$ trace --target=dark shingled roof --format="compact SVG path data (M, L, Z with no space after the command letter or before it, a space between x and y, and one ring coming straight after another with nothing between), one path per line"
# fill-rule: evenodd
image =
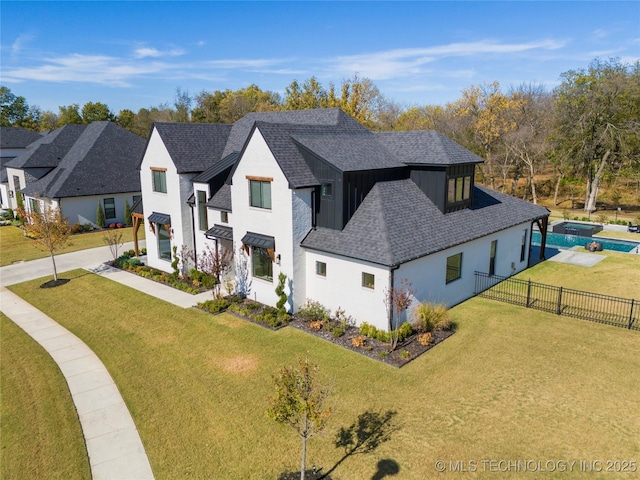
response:
M222 156L226 156L235 151L240 151L243 147L252 129L255 122L277 123L281 124L298 125L310 125L339 126L343 128L352 127L356 125L363 128L358 122L338 108L330 108L326 109L322 109L287 111L261 112L249 113L233 124L229 139Z
M230 212L232 212L231 191L231 186L228 184L224 184L212 197L206 204L209 207L219 210Z
M6 166L21 169L36 168L52 168L57 167L60 162L82 134L88 125L66 125L30 144L26 151L15 158L6 164Z
M397 265L527 222L547 216L548 209L478 186L474 187L473 208L444 214L430 201L411 179L382 182L376 184L342 231L320 228L311 231L303 241L302 247L327 252L389 266Z
M59 160L56 168L40 179L30 184L23 190L24 194L52 198L60 198L93 195L99 195L140 191L140 177L137 163L144 150L145 140L107 120L85 125L80 134ZM48 152L56 157L64 148L51 148ZM41 145L36 149L46 151L45 145ZM25 164L30 165L31 159Z
M42 138L42 134L34 131L28 130L22 127L0 127L0 149L18 149L25 148L30 144Z
M223 152L233 125L185 123L155 123L154 127L160 136L179 173L201 173L218 160L227 156Z
M397 160L410 165L449 165L473 163L483 163L483 159L438 132L430 130L422 131L390 132L376 132L375 134L379 141Z

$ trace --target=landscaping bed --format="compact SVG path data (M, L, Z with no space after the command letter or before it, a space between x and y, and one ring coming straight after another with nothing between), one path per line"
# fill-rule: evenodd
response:
M331 322L325 327L319 329L311 327L311 322L298 318L293 318L289 325L346 348L350 350L395 367L401 367L432 348L453 334L454 330L435 329L431 333L431 341L426 345L421 344L418 340L419 333L412 334L398 344L396 349L390 353L390 343L362 335L359 328L354 326L346 326L344 334L336 337L334 333L337 325L340 329L338 322ZM362 343L362 347L353 345L358 344Z
M197 294L205 292L212 289L218 281L213 277L195 269L191 270L189 275L179 275L175 273L168 273L143 264L135 255L134 250L129 250L121 255L114 261L107 262L107 264L115 268L121 269L166 285L191 294ZM143 255L147 251L143 249Z
M292 317L285 311L248 299L243 299L239 297L232 296L224 298L215 299L204 302L198 303L197 307L212 314L217 314L225 311L240 318L273 330L277 330L286 326L290 323Z

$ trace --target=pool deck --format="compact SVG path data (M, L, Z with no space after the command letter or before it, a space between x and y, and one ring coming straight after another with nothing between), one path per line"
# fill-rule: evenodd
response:
M558 262L587 267L591 267L597 264L606 258L606 256L572 250L560 250L558 253L548 258L548 261Z

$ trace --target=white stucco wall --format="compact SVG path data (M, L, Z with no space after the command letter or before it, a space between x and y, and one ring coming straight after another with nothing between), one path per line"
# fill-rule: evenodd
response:
M107 195L76 197L69 197L60 199L60 205L63 215L69 219L69 223L72 224L77 222L81 224L90 223L95 224L98 204L102 206L104 213L104 198L114 198L116 218L105 218L105 227L112 223L125 223L124 214L125 206L125 202L128 201L130 207L133 205L133 195L140 195L140 191L131 193L111 194Z
M301 295L297 290L297 274L301 267L294 268L294 237L298 245L306 224L310 225L311 217L310 203L311 195L306 191L295 192L289 189L288 182L260 133L257 129L248 144L235 170L231 187L233 217L229 224L233 229L236 254L242 254L242 239L247 232L275 237L275 256L280 255L280 265L273 264L273 282L251 277L252 285L249 297L266 304L275 306L278 299L274 291L276 286L279 273L284 272L288 278L286 292L290 297L288 308L293 308L292 301ZM271 210L249 206L249 181L246 176L272 178L271 187ZM296 213L296 226L294 227L294 208ZM251 274L251 261L249 257L248 267ZM296 248L295 254L300 259L300 254ZM306 214L310 219L305 219Z
M15 210L18 208L17 201L17 193L14 187L14 181L13 177L18 175L19 179L20 189L26 188L26 184L24 172L22 169L18 169L7 167L8 189L13 192L13 196L7 195L8 199L9 207Z
M314 251L306 250L306 292L308 298L319 302L331 310L332 314L340 307L345 310L346 314L352 316L357 325L366 322L373 325L380 329L388 329L388 319L384 302L384 294L389 285L389 268L367 262ZM369 273L375 275L375 285L373 289L362 286L362 272ZM326 262L326 277L316 274L316 261Z
M0 203L2 208L11 208L11 206L9 202L9 187L8 183L3 183L1 184L0 185Z
M140 174L145 220L146 232L147 263L151 266L168 272L172 272L171 261L163 260L158 258L158 251L157 238L151 230L148 217L154 212L170 215L172 224L171 246L177 246L179 251L183 244L192 250L194 249L191 209L186 202L193 190L191 180L195 174L178 174L175 165L155 128L151 134L141 165ZM166 175L167 193L153 192L152 167L166 169Z
M528 246L524 261L520 262L521 242L522 234L526 228L529 233L531 227L528 222L518 226L409 262L400 266L394 273L396 287L400 285L401 280L405 278L410 281L415 292L416 303L421 302L442 303L450 307L472 297L474 293L476 271L488 273L489 269L491 242L498 239L497 248L495 274L502 276L510 276L527 268ZM447 258L462 251L462 269L460 278L446 285L446 266ZM407 312L410 318L412 308Z

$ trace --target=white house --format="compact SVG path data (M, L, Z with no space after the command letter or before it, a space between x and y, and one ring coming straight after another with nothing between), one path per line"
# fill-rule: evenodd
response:
M42 138L42 133L35 132L21 127L0 127L0 206L3 208L18 208L15 199L16 183L13 177L9 178L7 174L6 165L12 159L24 153L30 144ZM19 177L17 181L18 189L21 189Z
M437 302L452 306L474 295L474 271L508 276L527 268L533 222L545 227L548 209L474 185L475 166L483 160L435 131L372 133L339 109L249 114L223 133L227 144L204 155L200 173L188 179L176 169L176 156L167 145L180 143L182 150L199 150L196 131L205 134L203 127L175 126L183 143L169 135L152 134L141 168L144 209L148 219L170 217L171 228L163 232L156 228L158 246L165 242L164 252L184 243L201 253L208 245L233 249L237 262L245 260L251 283L249 297L272 306L278 301L274 291L280 271L286 275L290 310L295 311L308 299L315 299L333 311L341 307L359 323L366 321L380 328L390 328L391 320L383 302L387 291L409 280L415 293L415 302ZM168 191L159 196L144 179L155 166L166 169ZM160 250L152 251L148 237L148 264L170 271L169 261ZM242 274L236 267L236 278Z
M125 202L130 206L141 196L138 164L145 145L145 140L107 120L84 125L66 125L52 132L31 144L26 151L7 163L7 174L15 183L13 198L22 195L25 209L42 208L46 205L59 206L63 214L72 223L95 223L99 204L103 210L106 224L125 223Z

